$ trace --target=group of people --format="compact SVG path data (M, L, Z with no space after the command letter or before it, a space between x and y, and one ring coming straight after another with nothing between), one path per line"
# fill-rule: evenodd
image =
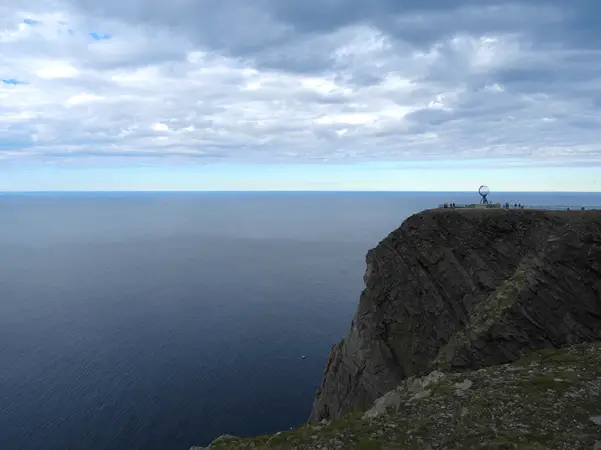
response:
M443 208L455 208L457 207L455 203L454 202L452 203L445 203L443 204ZM516 202L513 206L514 209L523 209L524 207L524 205L517 203ZM504 207L502 208L509 209L513 207L507 202L503 205L501 206Z
M507 201L505 204L501 205L500 206L505 209L523 209L526 207L525 206L519 203L515 203L511 206ZM452 203L445 203L443 204L443 208L457 208L457 206L454 202ZM581 211L585 211L586 207L581 207L580 209ZM569 207L567 207L567 211L571 211Z

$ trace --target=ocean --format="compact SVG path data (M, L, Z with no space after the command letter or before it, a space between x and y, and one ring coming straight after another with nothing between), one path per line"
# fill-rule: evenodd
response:
M0 449L69 449L186 450L193 445L205 445L220 434L251 435L269 433L299 425L307 419L330 347L347 332L362 289L365 253L413 213L445 202L474 203L480 199L476 193L367 193L349 192L239 193L8 193L0 194ZM601 206L601 193L494 193L490 201L542 205Z

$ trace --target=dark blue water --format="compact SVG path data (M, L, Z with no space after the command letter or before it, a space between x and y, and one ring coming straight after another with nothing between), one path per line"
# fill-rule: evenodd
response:
M307 418L330 346L346 333L361 291L365 252L414 212L448 201L463 203L474 202L474 194L356 193L89 193L67 194L0 194L0 449L182 449L205 444L220 434L252 435L272 432L300 424ZM498 194L491 200L540 204L601 205L601 194Z

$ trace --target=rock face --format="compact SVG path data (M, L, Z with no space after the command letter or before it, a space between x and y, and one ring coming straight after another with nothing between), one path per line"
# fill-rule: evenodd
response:
M525 354L541 348L558 348L579 343L601 340L601 211L548 212L531 210L477 209L436 209L413 215L367 254L364 291L347 337L332 348L310 417L310 422L337 419L350 412L367 410L373 402L411 377L427 375L435 370L457 372L515 361Z

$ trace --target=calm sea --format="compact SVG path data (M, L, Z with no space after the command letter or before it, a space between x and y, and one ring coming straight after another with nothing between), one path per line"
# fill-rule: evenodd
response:
M307 418L330 346L346 333L361 291L365 252L399 225L408 215L444 202L477 203L478 195L462 193L48 193L0 195L0 449L139 449L184 450L193 445L204 445L220 434L256 435L299 425ZM490 200L538 204L601 205L601 194L511 194L492 195Z

